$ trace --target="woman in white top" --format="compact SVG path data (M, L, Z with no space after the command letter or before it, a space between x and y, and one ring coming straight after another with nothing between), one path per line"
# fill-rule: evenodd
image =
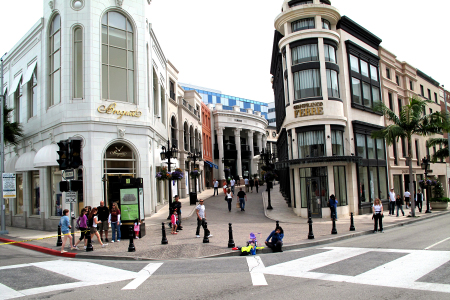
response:
M94 236L94 234L97 238L99 243L102 247L104 247L108 244L103 244L100 238L100 236L97 229L97 224L102 223L98 219L97 213L98 211L96 207L94 207L91 211L88 219L90 228L91 240Z
M231 211L231 205L233 194L230 189L229 187L226 192L226 200L228 204L228 207L230 213Z
M374 233L378 232L377 231L377 222L379 222L379 231L384 233L382 224L383 212L383 206L380 199L378 198L376 198L372 207L373 211L374 229Z

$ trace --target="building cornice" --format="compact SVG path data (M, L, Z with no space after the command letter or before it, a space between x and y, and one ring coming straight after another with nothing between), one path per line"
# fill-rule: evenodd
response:
M323 38L330 39L340 44L340 37L338 33L334 31L330 30L322 29L310 29L308 30L304 30L295 32L284 37L279 41L279 49L282 49L287 45L298 40L309 38Z

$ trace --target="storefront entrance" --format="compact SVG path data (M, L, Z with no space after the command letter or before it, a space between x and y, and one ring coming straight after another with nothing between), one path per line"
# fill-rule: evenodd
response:
M311 208L311 211L312 217L319 218L323 217L322 216L322 210L321 191L322 191L320 178L318 177L315 177L311 178L306 178L306 180L307 192L306 190L308 204Z
M300 174L300 182L301 198L302 208L311 208L312 217L317 218L322 218L322 208L327 207L328 197L328 188L327 167L315 167L311 168L302 168L299 170Z

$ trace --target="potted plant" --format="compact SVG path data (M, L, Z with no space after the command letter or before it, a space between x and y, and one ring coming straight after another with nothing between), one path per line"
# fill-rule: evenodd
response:
M182 179L183 179L184 175L183 176L183 172L180 168L176 168L171 174L171 178L172 180L176 180L178 181Z
M437 181L436 182L433 188L433 193L434 197L430 199L430 206L434 209L441 209L446 210L448 207L448 202L450 202L450 198L445 197L443 188L441 182Z
M170 174L167 170L167 167L163 167L160 172L157 172L156 176L155 176L158 181L163 181L172 179L171 178L171 172Z

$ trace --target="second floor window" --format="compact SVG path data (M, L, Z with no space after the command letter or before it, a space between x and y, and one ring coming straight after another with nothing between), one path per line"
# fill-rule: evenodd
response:
M336 63L336 50L333 46L325 44L324 47L325 57L325 61L329 62Z
M332 149L332 155L341 156L345 155L344 154L344 148L343 135L343 131L337 130L333 130L331 131Z
M301 19L291 23L292 32L294 32L309 29L314 29L315 27L315 25L314 18L304 18L306 19Z
M313 131L301 132L297 134L298 146L298 158L303 159L301 158L316 157L320 157L325 155L325 134L323 130L319 130L317 131Z
M320 71L317 69L311 69L309 70L300 71L294 73L294 84L295 98L296 100L304 98L320 96L322 95L321 89L320 76Z
M331 70L327 69L326 72L327 77L327 81L328 97L339 98L340 96L339 91L338 74L335 70Z
M329 30L331 29L331 25L330 22L324 19L322 19L322 29L326 29Z
M317 61L319 60L318 51L318 45L316 44L307 44L309 45L304 45L296 47L292 49L292 64L294 65L306 62L313 61Z

